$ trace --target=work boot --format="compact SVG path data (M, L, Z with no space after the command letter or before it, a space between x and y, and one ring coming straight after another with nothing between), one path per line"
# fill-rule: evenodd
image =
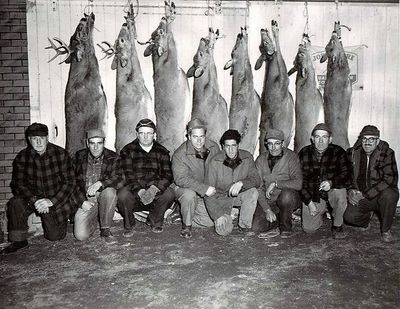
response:
M281 238L291 238L289 237L293 236L293 232L289 230L284 230L283 232L282 230L280 234Z
M387 232L382 232L382 241L386 243L391 243L395 241L395 239L393 235L389 229Z
M244 236L248 237L255 236L255 232L250 228L243 228L239 226L239 231L241 231L242 232Z
M125 229L125 231L123 233L123 237L128 238L132 237L133 235L134 237L134 230L132 229Z
M276 229L272 229L266 232L261 232L258 236L258 238L264 239L271 238L275 237L280 235L279 228L274 228Z
M180 236L186 238L191 238L192 236L191 230L191 226L188 226L186 225L184 223L181 231Z
M155 233L162 233L163 231L163 227L161 227L153 226L152 228L151 226L151 231Z
M332 235L334 239L343 239L347 237L347 233L343 230L343 226L338 226L340 227L333 226L332 229Z
M109 228L102 228L100 231L100 236L104 239L106 243L111 244L116 243L117 241L111 232Z
M26 240L22 240L24 241L17 241L13 242L8 246L1 251L0 254L2 254L3 255L12 253L18 251L18 250L28 246L28 241Z

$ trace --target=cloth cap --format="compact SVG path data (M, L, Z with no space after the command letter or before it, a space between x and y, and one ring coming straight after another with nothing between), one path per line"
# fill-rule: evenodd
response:
M205 130L207 129L205 124L199 119L197 118L193 118L195 119L190 120L187 125L187 132L189 133L194 129L199 128L203 128Z
M86 138L88 139L96 137L103 138L105 138L105 134L103 130L101 129L90 129L92 130L88 130L86 134Z
M281 130L277 129L270 129L267 133L264 140L265 140L265 142L269 139L274 139L283 141L284 139L284 134Z
M156 127L153 121L147 118L140 120L136 126L136 132L138 132L138 130L142 127L147 127L151 128L155 131L156 131Z
M331 135L332 132L331 131L327 124L323 123L320 123L316 125L313 129L311 135L314 135L314 132L318 130L322 130L326 131Z
M25 133L26 137L37 136L48 136L48 127L44 124L35 122L35 123L32 124L27 128Z
M239 132L238 131L233 129L228 129L230 130L225 131L222 136L220 140L220 144L223 145L226 140L232 140L230 139L237 140L235 141L239 144L241 140L241 136Z
M226 224L224 228L220 227L216 227L215 230L217 234L222 236L226 236L232 232L233 228L232 217L229 215L225 214L222 216L224 216L228 219Z
M368 135L380 137L380 133L379 129L375 126L371 125L367 125L365 126L364 126L360 133L360 137L362 137Z

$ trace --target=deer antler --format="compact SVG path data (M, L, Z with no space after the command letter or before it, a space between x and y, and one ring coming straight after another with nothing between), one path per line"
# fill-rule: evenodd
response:
M169 22L175 19L176 12L175 7L175 3L169 0L168 1L164 1L165 5L165 16Z
M104 56L104 57L100 59L100 61L106 58L108 59L113 56L113 55L117 53L113 46L108 42L106 41L104 41L100 43L106 45L106 47L104 47L99 44L97 44L105 55Z
M48 39L50 43L50 46L45 47L45 49L54 49L56 53L56 55L49 60L48 63L52 61L59 56L63 54L67 54L67 57L62 61L58 63L60 64L66 61L69 56L71 52L67 44L60 39L55 37L52 39L59 43L59 46L56 46L53 41L49 38Z

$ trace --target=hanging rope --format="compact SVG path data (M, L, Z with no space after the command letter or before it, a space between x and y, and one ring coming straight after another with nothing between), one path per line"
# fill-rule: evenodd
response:
M306 0L304 4L305 6L304 10L303 15L306 19L305 26L303 32L304 34L308 34L309 32L309 19L308 4L307 0Z
M248 22L249 18L250 2L249 0L246 1L246 6L245 21L245 28L248 29L249 27Z
M93 13L93 5L94 7L93 1L95 0L88 0L88 2L86 6L84 8L84 13L88 15L91 15L89 14Z
M210 0L206 0L207 9L204 14L207 16L208 26L208 28L212 28L212 15L214 14L213 9L213 8L210 4Z
M280 17L281 17L280 13L281 3L282 5L282 0L275 0L275 4L276 12L277 19L280 25L280 20L281 22Z
M130 13L134 19L138 16L139 12L140 5L139 4L139 0L137 0L135 1L136 5L135 4L136 9L136 13L133 9L133 5L132 0L127 0L127 2L125 6L124 7L123 12L126 14Z
M340 21L339 14L339 0L335 0L336 12L337 17L337 21Z

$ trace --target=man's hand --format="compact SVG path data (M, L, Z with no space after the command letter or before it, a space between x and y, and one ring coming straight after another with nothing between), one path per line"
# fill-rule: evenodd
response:
M91 209L94 205L94 202L88 201L84 201L81 206L82 210L87 211Z
M210 196L214 195L216 192L216 191L215 187L209 186L205 194L205 195L209 197Z
M93 184L88 188L87 193L86 193L88 197L94 197L97 191L102 187L102 183L99 181L97 181L97 182Z
M272 194L273 194L273 192L276 187L276 183L274 182L272 183L271 183L268 187L266 191L266 198L269 199L270 199Z
M39 214L49 213L49 208L53 206L53 204L50 199L44 198L37 200L34 204L34 205L36 209Z
M243 185L242 181L237 181L239 182L234 183L230 188L228 192L228 195L232 197L234 197L238 196L238 193L239 195L241 188L242 190Z
M157 193L161 191L156 187L157 186L152 185L142 194L141 199L142 203L145 205L147 205L153 202L155 198ZM141 191L140 189L139 193Z
M224 215L220 217L215 221L215 226L216 230L224 230L228 222L228 218Z
M275 221L276 221L276 216L274 212L270 209L267 209L266 212L266 217L267 221L271 222L271 223Z
M322 181L320 185L319 190L326 191L326 192L330 190L332 186L332 182L328 180L324 180L326 181Z
M314 203L313 201L309 201L311 202L307 205L310 215L312 216L316 216L318 212L317 208Z
M351 205L358 205L359 201L363 199L364 197L361 191L353 189L350 189L348 193L348 200Z

